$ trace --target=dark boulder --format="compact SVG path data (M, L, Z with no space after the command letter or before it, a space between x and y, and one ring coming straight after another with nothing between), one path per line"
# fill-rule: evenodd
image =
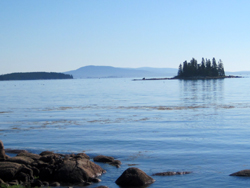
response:
M5 154L4 146L2 141L0 139L0 161L5 160L9 158L9 156Z
M146 174L146 173L139 169L134 167L131 167L124 171L122 175L117 179L115 183L118 185L123 186L141 186L153 183L155 180L151 177Z
M64 156L62 154L58 154L51 151L45 151L41 153L39 153L41 154L39 155L43 157L39 160L47 160L46 162L50 162L48 160L62 158Z
M2 179L4 181L9 181L13 180L16 175L23 167L23 165L21 164L11 162L7 162L3 161L1 162L0 163L0 179Z
M55 153L51 151L44 151L40 153L41 156L52 155L56 154Z
M33 166L39 169L47 167L50 167L51 165L47 163L40 160L35 161L33 164L32 162L32 166Z
M54 163L54 156L48 155L47 156L43 156L38 160L40 160L47 163Z
M10 181L17 180L23 182L30 182L33 178L33 173L32 169L31 169L24 165L12 162L7 162L4 161L0 162L0 178L5 181L9 182Z
M39 177L40 171L40 170L34 166L31 166L32 172L33 170L33 175L37 177L38 175Z
M94 187L97 188L110 188L106 186L97 186L99 187Z
M34 160L38 160L42 157L40 155L27 152L22 152L16 155L19 156L23 156L28 157Z
M230 174L230 176L241 176L250 177L250 169L246 169L244 170L243 170Z
M35 161L31 158L26 156L15 156L17 157L13 157L6 160L6 161L13 162L21 164L29 165L33 163Z
M48 181L52 181L53 179L53 168L44 167L39 170L40 171L39 176L40 179L43 180Z
M66 185L80 185L86 182L93 181L91 180L101 175L104 171L100 166L94 163L87 159L82 159L78 160L64 160L63 163L56 172L55 175L55 180L61 182L62 182Z
M4 147L4 146L2 141L0 139L0 150L5 148Z
M31 183L31 185L30 183L31 187L40 187L44 185L42 181L38 179L34 179Z
M31 178L31 176L23 172L19 172L15 177L17 179L21 182L27 183L30 182Z
M0 149L0 162L2 160L6 160L8 158L5 153L5 150L4 149Z
M79 153L71 157L75 157L73 158L78 159L80 158L81 159L90 159L90 158L87 154L83 153Z
M55 153L50 151L45 151L40 154L41 156L41 157L38 162L37 160L37 166L38 164L39 168L43 167L54 168L63 162L64 156L65 155Z
M15 175L15 179L19 180L19 181L27 183L34 179L33 174L33 173L32 169L24 165L23 165L19 172Z
M51 186L70 185L78 185L82 186L89 185L95 183L102 181L96 177L106 172L100 166L89 160L90 158L85 153L73 154L57 154L53 152L47 151L42 152L40 155L36 154L30 153L26 151L17 152L17 156L10 158L5 154L4 145L0 139L0 180L1 180L0 184L7 185L9 184L14 185L21 184L25 186L37 186L39 187L43 185L48 186L48 182L57 182L49 185ZM110 159L116 164L121 164L112 158Z

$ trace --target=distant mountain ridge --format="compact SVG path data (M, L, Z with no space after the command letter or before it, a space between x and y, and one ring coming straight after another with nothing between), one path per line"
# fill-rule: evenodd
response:
M177 75L177 69L173 68L152 68L148 67L136 68L121 68L109 66L100 66L88 65L90 66L85 66L75 70L64 72L65 74L69 74L73 76L75 78L120 78L125 77L129 78L142 77L169 77Z
M250 71L235 71L237 72L226 71L226 75L236 74L239 75L249 75L250 73Z

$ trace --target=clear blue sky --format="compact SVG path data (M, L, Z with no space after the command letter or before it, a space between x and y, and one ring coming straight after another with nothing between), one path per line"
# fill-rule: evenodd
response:
M200 62L202 57L212 59L214 56L217 60L222 59L226 71L233 71L250 70L250 0L122 0L5 0L0 0L0 74L15 72L48 71L62 72L76 69L88 65L105 65L117 67L155 67L178 68L179 64L194 57Z

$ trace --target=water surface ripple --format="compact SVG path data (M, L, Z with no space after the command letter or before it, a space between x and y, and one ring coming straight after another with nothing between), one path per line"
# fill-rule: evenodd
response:
M239 170L250 168L249 161L250 137L250 101L249 90L247 86L250 79L246 77L241 79L209 80L183 81L175 80L135 82L130 79L86 79L64 80L14 81L0 81L1 90L0 95L0 138L4 143L6 148L21 149L26 149L32 152L39 153L44 150L67 153L84 151L91 156L102 154L116 157L124 163L119 170L111 166L100 164L107 170L107 174L103 175L101 185L118 188L114 183L121 173L132 164L150 174L167 171L192 171L192 174L176 176L162 177L153 176L157 180L149 188L167 187L247 187L250 182L250 178L230 177L229 174ZM99 184L96 184L88 187L93 188Z

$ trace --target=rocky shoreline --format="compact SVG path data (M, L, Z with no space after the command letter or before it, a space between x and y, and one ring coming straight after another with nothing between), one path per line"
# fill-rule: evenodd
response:
M122 162L113 158L114 157L100 155L93 158L94 163L91 161L89 156L84 153L72 154L60 154L49 151L44 151L39 154L34 154L24 150L5 150L11 153L18 154L12 158L6 155L3 143L0 139L0 187L5 187L15 185L21 185L25 187L57 186L87 186L91 184L100 182L101 181L98 177L107 171L94 162L99 162L106 163L115 167L119 168ZM121 186L125 186L129 185L134 186L139 186L149 184L154 182L154 179L144 173L144 172L137 168L132 167L125 170L115 183ZM107 186L97 186L100 188L107 188Z
M25 150L5 150L9 153L14 153L18 155L11 157L6 155L3 143L0 139L0 188L16 185L20 185L26 187L56 186L87 186L92 184L102 182L98 177L107 171L94 162L99 162L106 163L115 167L119 168L122 163L112 157L108 156L99 155L93 158L94 163L91 161L89 156L84 153L72 154L60 154L49 151L44 151L38 155L29 152ZM121 187L135 186L142 186L150 184L156 181L140 169L134 167L130 167L122 173L120 177L114 182ZM183 175L193 173L189 171L178 172L168 171L167 172L163 172L152 174L152 176L164 176ZM250 177L250 170L247 169L230 174L230 176L243 176ZM106 186L99 186L95 188L109 188Z

